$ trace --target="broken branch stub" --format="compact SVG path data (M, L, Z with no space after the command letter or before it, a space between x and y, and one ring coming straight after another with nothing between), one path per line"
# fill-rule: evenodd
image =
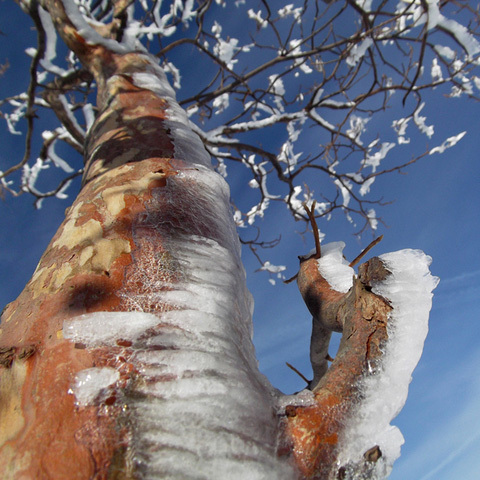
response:
M321 258L321 245L318 228L315 217L315 211L316 201L314 200L310 209L304 203L304 208L309 218L311 224L315 242L315 253L312 258L318 259Z

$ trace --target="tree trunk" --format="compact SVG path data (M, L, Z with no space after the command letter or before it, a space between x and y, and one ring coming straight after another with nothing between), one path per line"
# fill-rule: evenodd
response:
M269 461L255 461L255 455L275 459L276 422L268 391L257 369L251 341L251 302L239 256L239 244L229 206L229 190L222 177L212 170L208 156L198 137L188 127L188 120L174 100L174 95L156 61L143 53L116 53L100 46L91 47L68 30L69 25L54 8L52 14L68 42L94 74L98 85L99 114L89 133L86 149L83 187L21 296L7 307L2 317L2 345L1 458L2 478L134 478L137 471L151 476L180 476L185 460L176 462L176 449L197 456L196 447L203 442L239 443L227 451L210 452L203 468L205 474L220 460L229 464L223 468L242 470L236 452L249 456L265 470ZM198 445L176 445L175 430L184 428L190 435L180 437ZM147 312L125 317L121 313L97 314L93 312L130 312ZM78 333L69 321L76 318L82 321ZM204 405L200 404L207 390L215 393ZM108 327L115 331L106 339Z

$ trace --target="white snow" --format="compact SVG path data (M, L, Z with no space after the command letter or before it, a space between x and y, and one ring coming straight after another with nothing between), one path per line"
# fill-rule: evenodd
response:
M62 199L66 199L68 198L68 194L65 193L68 189L70 186L72 182L72 180L69 180L65 182L65 183L55 195L56 198Z
M465 130L457 135L448 138L440 145L431 149L430 154L438 153L442 153L449 148L453 147L455 145L465 136L467 132Z
M60 168L67 173L73 173L74 169L64 160L56 154L55 149L54 150L56 141L55 141L49 146L48 151L48 159L49 157L57 168Z
M59 127L53 132L48 130L42 131L42 139L44 140L47 147L47 156L53 163L57 168L60 168L67 173L73 173L74 169L63 159L56 154L55 149L55 145L58 139L61 139L66 130L64 127Z
M220 38L222 30L222 28L220 24L215 20L214 19L213 27L212 25L211 31L215 36L216 38Z
M425 0L428 7L428 29L432 29L436 27L439 27L451 34L455 40L466 50L468 57L473 57L480 52L480 44L467 28L454 20L446 18L440 11L439 3L438 0Z
M302 7L300 7L294 8L294 4L288 4L278 10L278 14L280 18L284 18L291 15L298 23L302 23L301 22Z
M27 97L23 98L11 99L8 103L14 107L14 110L10 113L5 113L4 117L7 123L7 126L10 133L16 135L21 135L23 132L16 130L16 126L19 121L24 117L27 107Z
M119 372L112 368L108 367L94 367L79 371L75 377L75 381L69 392L75 395L76 404L80 406L86 406L95 401L95 400L101 392L119 380L120 377Z
M58 98L64 109L65 114L67 115L72 125L80 136L85 137L86 134L82 127L78 124L77 120L72 110L72 105L70 105L65 95L61 94L58 97Z
M298 66L303 73L308 74L312 73L313 71L308 65L305 60L301 58L303 55L302 49L301 47L303 43L302 39L293 39L289 41L290 50L288 56L291 57L301 57L294 60L294 66Z
M447 46L438 45L434 45L434 49L438 54L442 56L446 59L449 60L453 60L456 56L456 54L454 50Z
M223 112L229 105L229 93L225 93L215 98L212 104L215 109L216 109L215 114L217 115Z
M40 6L38 10L39 17L45 32L46 41L44 57L40 61L40 63L45 70L59 75L66 74L65 70L53 64L52 62L56 57L56 43L57 35L51 16Z
M475 87L478 89L476 90L480 90L480 78L476 76L473 76L472 79L474 81Z
M371 8L372 0L355 0L355 2L362 10L366 12L370 12L371 10Z
M372 208L367 211L367 217L370 227L374 230L376 230L378 226L378 220L377 218L375 209Z
M134 341L149 328L155 327L159 322L158 317L150 313L136 312L133 315L129 312L102 312L101 315L97 314L84 314L65 321L63 327L63 334L64 338L77 342L83 343L92 347L104 345L116 345L116 340L120 339Z
M351 197L350 191L351 187L351 182L337 178L334 182L336 186L340 191L342 195L343 200L343 204L342 204L344 208L348 207Z
M369 193L371 185L373 184L376 178L374 175L363 182L359 191L360 195L363 196Z
M373 45L373 39L367 36L361 43L351 46L348 57L347 56L346 62L350 67L354 67L361 59L365 54L369 47Z
M181 76L180 71L173 63L165 61L164 63L163 61L162 67L165 72L166 73L171 75L173 80L173 87L178 91L181 87Z
M421 116L420 113L425 106L425 102L424 102L419 105L419 106L415 111L413 117L415 123L420 132L424 133L428 138L432 137L434 133L434 129L433 125L427 126L425 122L426 122L426 118L425 116Z
M37 158L35 164L30 167L28 164L24 164L22 171L22 188L29 190L36 193L40 193L34 186L38 178L38 176L41 171L49 168L49 165L45 163L41 158Z
M284 265L274 265L270 262L266 260L260 269L262 271L266 271L273 274L279 274L284 271L288 268Z
M370 118L363 117L357 116L359 115L352 114L349 119L350 128L346 131L346 135L350 138L355 141L360 145L362 145L362 141L360 140L360 136L365 132L367 123L369 122Z
M92 104L90 103L86 103L82 108L83 113L84 115L86 126L87 132L93 124L95 119L95 115Z
M246 215L248 220L247 220L249 225L253 225L257 217L263 218L266 210L267 210L270 204L270 202L269 198L262 198L262 199L259 203L255 205L248 211Z
M292 395L287 395L279 394L277 402L277 407L279 412L284 413L286 407L290 405L299 406L308 406L315 405L315 396L312 390L306 389Z
M175 93L170 85L162 68L156 64L154 58L146 56L150 60L150 64L143 71L132 74L133 81L136 86L150 90L159 96L167 100L169 105L167 112L168 118L165 123L169 129L174 140L176 158L184 161L188 163L197 163L212 169L210 158L197 134L193 133L190 127L192 125L188 118L186 112L177 104Z
M239 40L235 38L228 38L228 42L224 40L217 36L217 42L213 49L213 53L219 58L219 60L225 63L228 69L232 70L234 66L239 60L233 58L237 52L243 51L245 52L249 51L250 47L248 45L244 46L239 46Z
M443 75L441 67L438 63L438 59L435 57L432 61L431 72L431 76L433 81L440 81L443 79Z
M274 102L279 112L284 112L285 109L283 103L283 96L285 95L286 91L282 78L277 75L273 75L269 76L269 88L271 92L274 96Z
M249 9L247 13L249 18L253 20L257 23L258 28L265 28L268 26L268 22L263 18L262 17L263 12L260 10L256 13L253 9Z
M339 242L332 242L321 246L322 252L322 256L317 261L319 271L321 274L334 290L344 293L348 292L353 285L353 280L355 273L354 269L348 265L348 263L343 256L343 250L345 247L345 243L341 241Z
M372 154L369 152L364 161L364 165L372 168L372 172L376 172L377 167L379 166L381 162L387 155L390 150L395 147L395 144L390 142L383 142L380 148L380 150Z
M396 132L398 136L397 140L399 144L406 144L410 143L410 139L405 137L406 131L408 124L411 119L411 117L407 117L405 118L401 118L392 122L392 127Z
M375 480L387 478L394 462L400 454L400 448L403 443L403 436L397 427L389 424L400 411L406 400L412 373L420 358L428 328L428 318L432 300L432 291L438 283L438 278L432 276L428 268L432 259L419 250L407 249L379 256L391 274L383 281L373 286L373 292L387 299L393 308L390 314L387 331L388 337L380 367L364 379L359 400L359 406L353 416L341 442L339 465L350 465L353 471L356 462L362 462L363 454L372 447L379 446L382 453L381 458L373 465L374 471L368 478ZM362 478L352 473L348 478L353 480Z
M312 119L314 120L320 125L326 129L332 131L336 131L335 126L323 118L316 110L317 109L311 109L309 113Z

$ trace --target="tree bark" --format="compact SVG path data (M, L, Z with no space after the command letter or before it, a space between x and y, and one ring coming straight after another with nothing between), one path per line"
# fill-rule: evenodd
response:
M336 292L320 274L316 259L312 258L302 263L298 279L299 288L308 307L313 316L312 346L322 345L321 351L327 350L331 331L342 332L342 339L336 356L328 370L325 365L312 363L314 378L310 384L314 397L313 405L289 407L286 412L285 430L288 446L304 478L334 479L343 477L344 466L338 464L338 455L348 423L355 416L361 397L360 384L365 377L376 373L388 338L387 330L389 314L392 309L386 300L371 291L373 285L386 279L389 273L377 257L360 266L358 277L354 279L354 286L346 293ZM358 469L368 468L368 458ZM316 337L317 328L323 335Z

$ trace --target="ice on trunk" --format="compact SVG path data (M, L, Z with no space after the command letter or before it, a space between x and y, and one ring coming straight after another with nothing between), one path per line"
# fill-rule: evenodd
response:
M339 466L346 466L346 478L351 480L370 479L378 480L389 477L394 461L400 456L400 449L405 440L398 428L390 424L405 404L412 373L421 356L425 339L428 331L428 319L432 301L432 292L439 280L431 275L429 269L431 258L418 250L407 249L379 256L386 268L391 274L384 280L373 286L373 292L385 298L393 308L390 314L387 331L388 335L380 367L375 371L365 377L361 385L359 406L351 419L340 444ZM364 463L364 454L374 447L379 447L382 456L375 462L371 461L366 470L355 466Z
M79 406L86 406L95 401L100 394L113 384L119 380L120 376L118 371L109 367L97 368L99 367L94 367L79 371L75 378L75 382L70 391L75 397L76 404Z
M96 312L64 321L63 336L90 348L128 344L129 358L136 372L126 388L120 385L116 394L128 407L129 423L133 426L132 449L133 459L142 478L155 479L203 478L208 479L291 479L296 477L288 462L277 457L277 422L274 393L265 377L259 373L252 341L251 317L253 306L250 293L246 289L245 276L240 257L240 247L229 201L229 189L224 179L211 168L209 157L198 137L188 126L188 119L175 101L173 92L159 67L153 64L141 73L131 75L137 87L150 90L168 101L166 125L175 148L175 161L179 166L177 174L167 178L165 185L152 190L145 212L132 227L133 237L139 251L148 252L136 258L136 250L132 248L132 262L144 262L133 267L128 281L141 287L137 290L120 289L117 293L131 312ZM81 405L95 400L98 390L89 393L82 384L77 389L73 388ZM151 314L151 305L160 306Z

